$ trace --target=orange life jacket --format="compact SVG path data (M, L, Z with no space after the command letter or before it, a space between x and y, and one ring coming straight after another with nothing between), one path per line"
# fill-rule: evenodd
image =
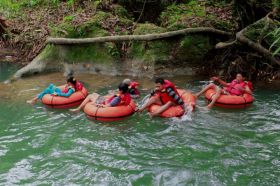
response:
M170 101L171 101L176 104L177 104L175 100L171 97L168 94L166 90L168 88L172 88L173 92L174 90L177 95L179 95L179 94L173 83L168 80L164 80L164 89L160 91L158 92L160 93L158 93L163 104L165 104Z
M245 88L246 84L244 81L240 82L235 79L235 80L232 81L229 86L225 87L225 90L232 95L236 95L239 96L243 94L244 92L245 91L239 90L240 85L243 88Z
M106 102L107 104L111 102L116 96L120 96L121 100L119 104L115 106L125 105L129 105L131 101L131 97L129 93L124 93L126 94L119 94L111 96L107 101L106 99Z

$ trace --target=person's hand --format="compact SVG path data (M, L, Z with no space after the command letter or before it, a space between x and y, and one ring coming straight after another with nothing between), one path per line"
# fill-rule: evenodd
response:
M209 78L213 81L218 81L219 79L219 78L214 76L214 77Z
M245 90L241 85L237 85L236 88L241 91L245 91Z
M193 106L189 103L185 103L183 106L184 111L185 113L188 112L192 112L193 110Z
M156 89L155 89L151 91L150 95L153 96L155 95L156 91Z
M154 89L155 93L156 91L160 91L161 90L157 87L155 88Z
M102 104L96 104L96 107L100 107L103 108L105 106Z

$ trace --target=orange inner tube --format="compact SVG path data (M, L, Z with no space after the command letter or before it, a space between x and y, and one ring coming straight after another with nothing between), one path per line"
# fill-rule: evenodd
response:
M98 107L93 103L92 102L85 105L84 110L84 111L88 118L95 120L104 121L115 121L123 119L134 114L136 106L134 102L132 100L129 105L123 105L112 107Z
M48 106L55 108L68 108L79 105L87 96L88 94L88 92L84 86L83 89L81 91L77 91L73 93L73 94L68 97L56 96L49 94L44 95L42 99L42 103ZM65 86L60 86L58 87L62 90Z
M160 114L160 116L165 118L176 117L182 116L184 114L184 110L183 109L180 105L176 105L169 108L167 110ZM177 90L180 96L185 104L191 104L194 111L196 100L196 98L191 93L191 92L181 89L179 89ZM162 105L158 105L154 104L148 108L148 111L153 113L154 112L158 110L161 106Z
M214 105L226 108L243 108L249 106L253 103L254 99L253 96L247 93L244 93L244 94L240 96L232 95L226 95L222 94L217 100ZM210 103L211 101L213 96L214 96L216 92L214 89L210 89L205 92L205 97Z

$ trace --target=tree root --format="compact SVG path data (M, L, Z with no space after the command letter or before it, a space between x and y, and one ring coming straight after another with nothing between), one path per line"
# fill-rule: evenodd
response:
M270 51L262 46L262 45L253 41L246 37L242 34L248 30L250 25L249 25L237 33L236 34L236 40L227 42L221 42L216 44L215 48L217 49L221 49L229 47L238 43L236 42L239 41L240 43L248 45L250 47L256 51L261 54L274 64L276 64L280 65L280 61L276 59ZM271 13L268 14L263 18L258 21L257 22L265 20L265 21L270 22L272 21L270 17Z

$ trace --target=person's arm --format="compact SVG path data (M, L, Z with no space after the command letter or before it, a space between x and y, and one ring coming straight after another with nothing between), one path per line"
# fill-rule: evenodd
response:
M166 87L166 90L169 96L173 98L176 102L177 104L182 105L185 103L183 101L177 93L176 95L176 93L172 88L168 87L167 89Z
M155 95L157 92L157 90L155 89L153 89L150 94L150 97Z
M68 97L74 93L75 92L73 88L68 89L68 92L67 93L57 92L55 95L63 97Z
M252 94L252 92L248 85L246 85L244 89L244 93L245 92L249 94Z
M226 87L229 86L229 83L228 83L217 77L211 77L211 80L216 81L221 84L221 85Z

